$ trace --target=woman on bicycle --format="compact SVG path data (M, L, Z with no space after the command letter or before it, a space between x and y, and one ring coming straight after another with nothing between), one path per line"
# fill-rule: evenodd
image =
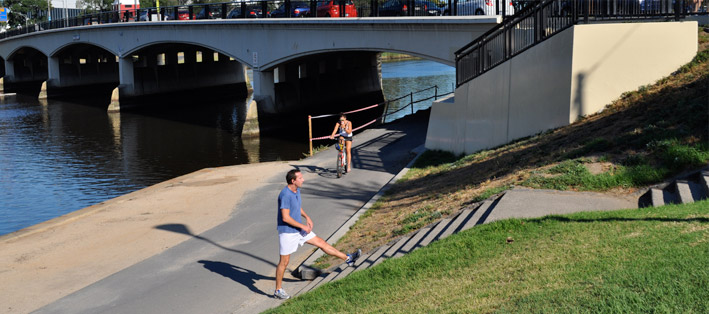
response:
M346 119L346 115L343 113L340 114L339 122L337 122L331 135L329 138L334 139L335 134L338 134L344 137L346 145L347 163L347 172L351 172L351 151L353 135L352 132L352 123Z

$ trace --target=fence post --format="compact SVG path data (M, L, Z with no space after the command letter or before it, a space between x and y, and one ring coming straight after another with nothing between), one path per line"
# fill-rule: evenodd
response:
M415 113L414 112L414 108L413 104L414 106L413 99L413 92L411 92L410 95L410 100L411 110L411 114Z
M434 100L437 100L437 89L438 89L437 85L434 85Z
M313 156L313 152L312 137L312 120L311 115L308 115L309 136L309 155L312 156Z

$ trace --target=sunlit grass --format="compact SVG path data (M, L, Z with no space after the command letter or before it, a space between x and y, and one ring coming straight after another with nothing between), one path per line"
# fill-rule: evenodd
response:
M479 226L437 242L398 259L386 260L377 267L352 274L343 280L328 284L288 302L269 313L339 312L398 313L440 312L449 313L495 312L603 312L626 313L653 312L706 313L709 309L709 250L709 202L703 201L688 205L675 205L649 209L583 213L523 220L507 220Z

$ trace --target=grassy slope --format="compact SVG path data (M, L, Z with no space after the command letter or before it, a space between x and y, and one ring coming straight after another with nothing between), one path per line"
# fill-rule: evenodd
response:
M625 195L636 192L638 188L656 183L684 171L704 167L709 159L709 110L708 106L709 66L709 34L700 29L700 51L694 61L676 73L653 84L625 94L600 113L583 119L577 123L493 149L466 156L456 156L440 152L427 152L402 182L398 182L381 201L368 211L336 245L340 250L349 251L357 247L368 251L433 222L451 215L513 185L519 185L540 188L601 191L607 193ZM319 266L330 267L330 261L325 260Z
M567 308L572 312L662 311L707 312L709 244L709 203L701 202L694 205L605 213L590 213L525 221L511 220L480 226L397 260L384 262L381 267L357 273L290 302L277 310L285 312L326 310L348 312L354 307L368 312L473 311L540 311ZM512 185L549 188L602 191L615 194L626 194L684 171L704 166L709 159L709 107L709 35L700 29L700 52L695 60L669 77L624 95L602 112L565 127L493 149L466 156L455 156L439 152L429 152L420 163L359 221L337 245L342 251L358 247L370 250L427 224L452 214ZM508 235L516 240L511 244L504 244Z
M709 243L709 200L692 204L610 212L598 212L546 217L538 219L500 221L476 227L437 242L398 259L385 261L378 267L355 273L342 280L324 286L284 304L270 312L287 313L341 312L455 312L459 313L482 312L580 312L662 312L707 313L709 309Z

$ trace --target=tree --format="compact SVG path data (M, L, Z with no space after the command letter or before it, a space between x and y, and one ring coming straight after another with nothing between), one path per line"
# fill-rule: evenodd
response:
M40 16L40 12L47 12L47 0L4 0L4 6L10 9L10 13L8 15L8 23L11 27L15 27L27 24L34 24L42 21L46 21L46 16Z
M107 11L111 11L113 7L113 0L77 0L77 7L81 7L88 12Z

